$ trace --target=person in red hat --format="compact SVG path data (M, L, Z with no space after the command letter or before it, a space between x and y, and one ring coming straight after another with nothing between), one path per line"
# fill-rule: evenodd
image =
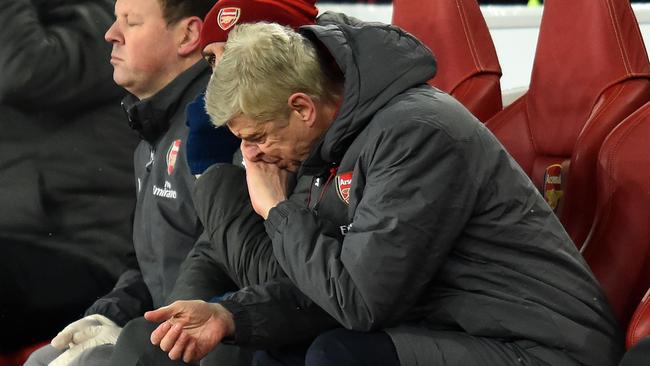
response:
M213 68L221 56L230 31L238 24L261 22L269 22L287 26L296 29L304 25L315 24L318 10L315 6L315 0L221 0L213 7L204 20L204 26L201 32L200 46L206 59Z

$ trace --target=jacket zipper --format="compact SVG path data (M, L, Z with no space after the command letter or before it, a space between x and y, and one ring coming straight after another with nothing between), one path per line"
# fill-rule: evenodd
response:
M329 186L333 180L337 173L338 167L333 167L329 169L330 174L327 179L320 192L317 200L311 209L317 213L319 205L323 198ZM312 178L312 182L307 200L307 207L310 207L311 199L314 183L314 179L321 179L320 178Z
M155 150L153 146L151 146L150 149L150 160L146 163L145 168L147 172L151 172L152 166L154 162L155 156Z

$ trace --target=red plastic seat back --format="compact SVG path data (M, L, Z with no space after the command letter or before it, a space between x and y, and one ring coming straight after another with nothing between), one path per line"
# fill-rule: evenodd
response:
M631 319L628 326L626 338L626 347L629 349L642 339L650 336L650 288L646 293Z
M501 71L496 52L487 26L476 0L394 0L392 22L416 36L430 48L436 57L438 65L438 74L428 83L452 95L462 103L479 119L485 122L502 108L500 83Z
M595 208L595 177L597 155L603 140L615 126L650 99L650 66L641 34L629 0L546 0L544 9L529 90L519 99L488 121L487 125L500 140L551 203L560 196L559 205L554 208L576 245L581 246L591 227ZM555 164L562 166L561 174L551 168L548 181L545 181L546 169Z
M603 144L599 157L596 201L597 205L594 225L582 250L584 257L602 286L621 325L625 326L645 292L650 286L650 143L650 102L621 123L608 137Z

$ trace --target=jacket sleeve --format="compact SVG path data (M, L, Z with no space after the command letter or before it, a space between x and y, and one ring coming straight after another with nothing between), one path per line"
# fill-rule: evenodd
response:
M50 1L34 0L13 0L0 2L0 22L2 26L0 33L0 69L2 73L0 80L0 102L24 108L38 106L42 108L53 107L60 109L70 108L115 98L123 93L112 81L112 69L109 62L111 46L103 40L104 34L113 21L112 9L113 1L107 0L66 2L55 0Z
M197 212L203 223L211 245L206 245L202 251L202 267L196 266L197 271L209 271L196 276L208 279L210 275L218 277L225 276L225 270L241 290L225 296L221 303L235 315L236 333L233 340L238 345L257 348L272 348L292 344L311 339L323 331L337 326L336 321L300 292L284 274L273 255L271 243L261 218L253 210L248 195L244 169L228 164L215 164L197 180L194 199ZM188 260L198 254L195 249ZM216 277L212 281L221 282Z
M86 311L85 315L100 314L105 316L113 321L118 325L122 327L130 320L143 315L145 311L152 310L153 304L148 288L145 283L139 269L129 269L120 276L116 285L112 291L103 297L99 299Z
M312 299L346 328L364 331L392 326L407 319L410 312L443 263L471 215L476 194L463 149L466 142L456 140L440 129L424 123L401 123L378 133L367 142L361 152L351 189L351 204L356 204L350 230L342 240L325 235L321 229L321 220L314 212L290 200L282 202L270 211L266 224L267 231L272 238L275 256L286 273L302 292Z
M180 267L179 274L174 287L166 302L168 304L178 300L185 300L198 299L206 301L229 292L238 290L235 284L229 276L213 257L214 251L212 246L205 233L203 233Z
M300 291L296 287L289 278L281 278L261 284L247 287L227 296L220 303L233 314L235 322L235 335L230 341L241 346L259 349L277 348L312 340L318 335L329 329L341 327L336 321Z
M204 247L205 256L210 256L213 262L225 271L239 288L261 283L279 276L286 277L274 257L270 240L265 230L262 218L254 212L248 194L245 173L245 169L229 164L215 164L207 170L197 181L194 194L194 201L198 216L204 225L206 237L212 245Z

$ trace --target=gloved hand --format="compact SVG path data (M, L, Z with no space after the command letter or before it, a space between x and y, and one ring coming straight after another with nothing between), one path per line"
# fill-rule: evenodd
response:
M84 351L90 348L106 344L115 344L122 328L106 317L98 314L93 314L70 324L66 327L51 341L51 345L56 348L62 350L69 348L63 353L47 365L49 366L66 366Z
M186 145L187 157L188 164L192 174L196 175L201 174L209 167L216 163L232 163L234 154L240 146L240 140L232 134L226 126L222 126L217 128L211 123L210 118L205 109L204 94L200 94L194 101L187 106L186 114L187 120L186 124L190 129Z

